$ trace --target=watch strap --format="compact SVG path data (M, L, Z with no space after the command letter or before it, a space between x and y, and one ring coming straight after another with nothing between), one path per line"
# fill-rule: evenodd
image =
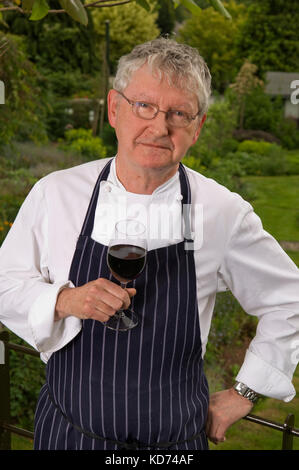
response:
M236 382L234 386L232 387L236 390L238 394L251 401L252 403L256 403L260 397L260 395L250 388L245 384L240 382Z

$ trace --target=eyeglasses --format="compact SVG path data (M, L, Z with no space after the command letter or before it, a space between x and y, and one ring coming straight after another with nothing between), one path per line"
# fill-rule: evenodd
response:
M142 119L147 120L151 120L155 118L159 112L166 114L166 118L169 125L173 127L183 128L188 126L200 113L199 111L196 115L192 115L186 112L178 110L172 110L164 111L160 110L158 106L154 104L141 101L136 101L130 100L121 92L115 90L131 105L134 115Z

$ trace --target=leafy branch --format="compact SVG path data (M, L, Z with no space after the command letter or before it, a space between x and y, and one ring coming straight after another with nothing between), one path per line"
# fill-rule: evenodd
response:
M102 8L123 5L123 4L135 2L149 12L151 8L147 0L99 0L84 4L83 4L81 0L58 0L62 9L57 10L51 9L49 5L49 0L0 0L0 20L1 18L1 12L12 10L24 14L30 14L29 19L33 21L39 21L49 14L55 14L66 13L76 21L86 26L88 23L88 17L86 11L87 8ZM181 5L188 9L192 14L196 16L200 14L201 8L196 4L194 0L172 0L175 7ZM214 9L229 19L231 19L231 16L225 8L220 0L209 0L209 2Z

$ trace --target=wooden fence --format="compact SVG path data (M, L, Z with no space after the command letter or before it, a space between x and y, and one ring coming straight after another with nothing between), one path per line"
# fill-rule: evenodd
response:
M15 344L9 342L9 333L6 331L0 331L0 450L11 450L11 434L14 433L32 439L34 438L34 433L24 429L19 428L11 424L10 407L10 380L9 357L10 350L14 350L22 354L28 354L39 358L39 353L33 349ZM282 424L253 415L249 414L244 419L263 426L269 427L275 430L282 432L282 450L293 450L293 437L299 437L299 429L294 427L295 419L293 414L288 414L283 424Z

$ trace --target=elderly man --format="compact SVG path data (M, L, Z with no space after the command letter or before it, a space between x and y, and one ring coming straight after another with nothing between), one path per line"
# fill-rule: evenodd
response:
M113 88L108 95L109 121L118 138L118 151L115 158L90 162L74 168L53 173L37 183L25 201L0 253L1 273L0 293L1 321L41 352L41 357L47 364L47 380L40 393L35 420L35 449L208 449L207 436L215 443L224 440L227 427L250 412L259 393L287 401L296 395L291 380L297 362L291 359L298 336L299 300L299 271L272 237L263 231L259 218L254 214L251 206L238 195L182 165L181 159L198 138L205 120L210 90L210 74L203 60L194 49L167 39L158 39L136 47L120 60ZM203 367L203 361L216 293L224 287L230 289L248 313L260 317L257 333L249 348L235 385L210 397ZM144 270L131 286L123 289L109 271L107 264L107 248L115 226L125 211L129 218L144 221L147 231L148 254ZM124 331L106 328L118 309L131 305L139 316L139 325ZM150 231L160 225L153 235Z

